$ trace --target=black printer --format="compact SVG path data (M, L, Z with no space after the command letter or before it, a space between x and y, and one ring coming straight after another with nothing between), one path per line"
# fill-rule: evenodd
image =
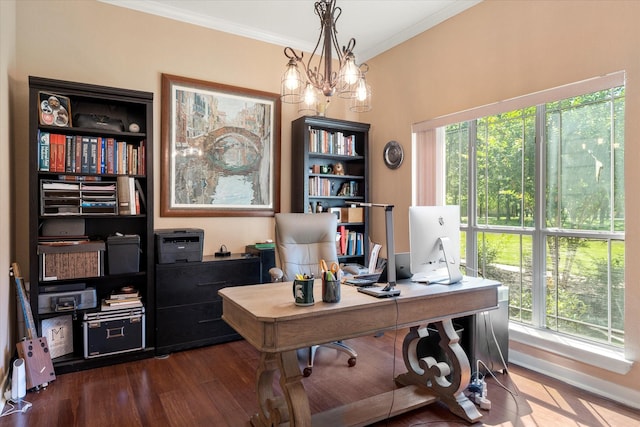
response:
M163 229L155 230L157 263L162 264L181 262L201 262L203 255L203 248L204 232L202 229L188 228L186 229Z

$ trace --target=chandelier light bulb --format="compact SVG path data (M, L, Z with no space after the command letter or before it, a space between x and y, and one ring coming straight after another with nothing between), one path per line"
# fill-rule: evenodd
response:
M312 106L316 104L316 92L314 87L309 83L306 87L305 89L304 96L304 103L308 105L308 106Z
M299 87L300 79L300 75L296 65L295 64L289 66L286 71L284 80L287 89L292 91L297 89Z
M364 78L361 78L358 83L356 91L356 98L360 101L364 101L367 97L367 86L365 81Z
M349 58L345 64L344 69L344 80L346 84L351 85L357 82L360 76L360 72L358 68L355 63L355 59L353 56Z

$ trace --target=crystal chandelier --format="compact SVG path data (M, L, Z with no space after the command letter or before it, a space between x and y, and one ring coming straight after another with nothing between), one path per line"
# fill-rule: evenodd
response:
M320 105L320 99L323 95L328 99L335 94L350 101L350 110L356 112L365 112L371 110L371 87L366 83L365 75L368 70L368 64L357 65L353 51L356 43L355 39L351 38L348 44L340 49L336 34L336 23L342 12L341 8L336 6L336 0L322 0L315 2L314 9L321 21L321 31L314 50L306 63L303 60L303 53L298 54L290 47L284 48L284 54L289 60L284 74L282 78L281 95L281 100L286 103L301 104L300 111L314 113L323 112L326 106ZM338 71L332 71L332 53L335 49L339 63ZM300 70L299 63L304 71L304 77Z

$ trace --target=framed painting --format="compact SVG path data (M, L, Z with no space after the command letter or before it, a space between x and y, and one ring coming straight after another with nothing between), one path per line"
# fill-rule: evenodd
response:
M265 92L171 75L162 74L162 105L161 212L161 216L272 216L279 211L280 198L280 124L281 118L279 94Z

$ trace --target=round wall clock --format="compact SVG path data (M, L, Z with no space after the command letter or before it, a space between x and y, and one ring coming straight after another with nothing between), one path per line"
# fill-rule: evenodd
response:
M404 156L403 149L401 145L396 141L391 140L384 146L383 155L384 162L387 167L391 169L395 169L399 167L402 163Z

